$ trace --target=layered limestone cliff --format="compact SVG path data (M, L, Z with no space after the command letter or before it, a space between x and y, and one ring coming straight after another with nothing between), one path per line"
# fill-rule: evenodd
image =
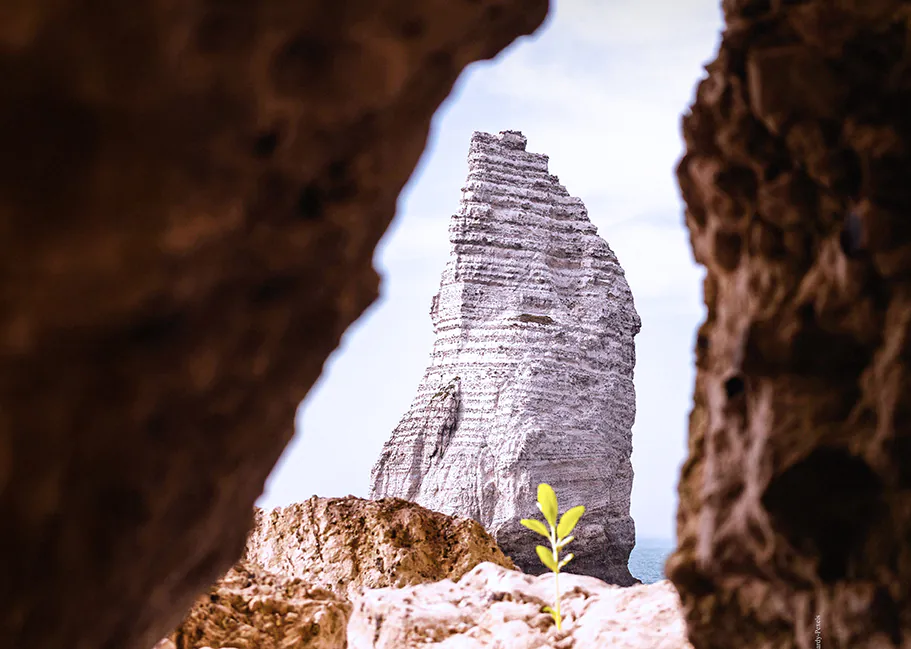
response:
M526 152L526 139L520 132L504 131L497 136L475 132L471 141L468 178L458 212L449 226L452 252L430 310L436 337L430 363L410 409L386 443L372 473L372 497L397 496L442 512L473 517L493 534L501 548L526 572L543 571L533 549L538 540L518 523L521 518L539 515L534 505L537 483L548 482L556 489L563 509L583 503L588 509L577 529L571 571L620 584L634 583L626 565L635 535L629 508L633 474L631 464L631 429L635 414L633 372L635 360L634 337L641 327L630 290L616 257L588 218L585 206L548 173L548 156Z

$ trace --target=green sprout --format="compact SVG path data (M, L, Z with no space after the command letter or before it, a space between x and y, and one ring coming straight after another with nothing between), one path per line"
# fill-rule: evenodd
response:
M548 523L549 529L541 521L532 519L523 519L519 522L527 528L542 535L550 541L550 549L540 545L536 546L536 551L541 561L546 567L554 572L555 580L555 609L548 606L543 611L550 613L556 624L557 629L561 630L560 596L558 578L560 570L573 559L574 553L569 553L560 561L559 552L575 538L570 534L585 511L585 507L580 505L567 510L558 521L558 504L555 492L549 484L542 483L538 485L537 506Z

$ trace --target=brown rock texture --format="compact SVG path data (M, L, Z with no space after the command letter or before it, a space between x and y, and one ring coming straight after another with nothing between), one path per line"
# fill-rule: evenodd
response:
M5 524L0 554L0 636L5 646L35 649L147 649L178 622L195 597L239 558L263 482L292 434L293 414L347 326L376 298L378 280L372 264L373 249L394 215L396 199L422 153L432 116L467 63L492 56L542 23L547 0L354 0L347 2L264 0L102 3L86 0L15 0L0 4L0 392L0 519Z
M508 569L516 569L480 524L472 519L448 516L398 498L385 498L375 501L351 497L345 498L312 498L305 502L267 512L259 509L255 513L256 524L248 540L243 561L262 567L268 571L301 579L312 585L332 591L338 596L352 598L366 588L397 587L446 579L457 579L480 563L491 562Z
M554 575L531 576L486 563L475 568L456 583L449 580L397 589L390 588L371 590L355 601L348 627L348 649L543 649L550 646L559 649L692 649L685 636L685 626L676 591L669 582L623 587L607 584L593 577L561 573L559 578L563 619L562 629L558 631L550 615L541 609L553 605Z
M157 644L155 649L193 649L230 647L235 649L346 649L347 625L352 606L324 589L315 588L299 579L272 574L257 567L239 563L205 594L196 601L187 617L171 635Z
M681 471L677 550L668 563L668 573L681 594L691 640L696 648L908 647L911 640L911 401L908 362L911 357L911 113L911 3L886 0L860 2L724 0L726 28L720 50L682 123L687 151L678 168L695 258L708 269L705 284L706 320L698 333L695 403L690 422L689 458Z

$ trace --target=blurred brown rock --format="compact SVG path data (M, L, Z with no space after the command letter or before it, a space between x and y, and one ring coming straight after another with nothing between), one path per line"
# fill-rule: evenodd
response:
M862 2L724 0L727 30L682 126L687 148L678 172L695 259L705 266L706 319L697 337L695 406L690 419L689 457L683 467L679 486L678 549L668 562L668 574L679 591L695 649L898 648L911 644L911 374L911 53L911 5L893 0L866 0Z
M5 530L0 548L0 635L5 646L27 649L147 649L180 621L195 597L238 559L251 524L252 505L291 434L294 413L344 331L378 295L373 250L394 215L397 197L423 151L432 116L466 64L495 55L520 35L534 31L547 15L547 0L354 0L346 2L275 0L99 3L92 0L14 0L0 4L0 518Z

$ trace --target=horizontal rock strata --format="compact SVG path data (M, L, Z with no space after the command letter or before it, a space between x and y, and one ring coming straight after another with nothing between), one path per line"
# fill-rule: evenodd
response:
M561 607L564 616L562 632L557 630L550 615L542 611L543 606L553 606L554 586L552 576L529 576L485 562L455 583L449 580L399 589L370 590L355 602L348 628L348 649L418 649L439 647L450 649L541 649L546 646L561 649L692 649L685 637L685 626L676 592L668 581L625 588L608 585L596 579L573 575L560 575Z
M438 511L469 516L479 521L524 571L541 572L533 535L519 525L519 519L538 515L534 504L539 481L554 486L564 509L582 503L589 509L577 529L574 549L577 558L567 569L621 584L634 583L626 564L635 539L629 504L633 475L631 464L631 427L635 416L634 337L641 327L631 293L616 257L589 220L582 200L572 197L548 170L548 156L527 152L523 134L507 130L496 136L476 132L471 140L468 179L449 230L452 252L430 311L436 337L430 362L410 408L386 443L372 473L372 497L394 496L411 500Z

